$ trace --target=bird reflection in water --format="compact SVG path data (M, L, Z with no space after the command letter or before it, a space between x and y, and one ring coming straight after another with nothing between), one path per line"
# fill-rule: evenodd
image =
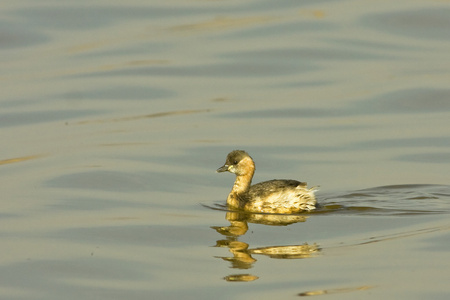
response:
M243 270L252 268L253 264L257 261L252 255L264 255L271 258L284 259L297 259L313 257L319 253L321 249L315 244L310 245L306 243L298 245L272 246L254 248L250 248L249 244L238 240L240 236L244 235L248 230L248 223L262 224L276 226L285 226L300 222L305 222L308 217L303 215L295 215L259 214L243 212L226 212L226 219L230 222L230 226L211 226L219 233L226 237L217 241L215 247L219 247L228 248L232 256L225 257L221 256L216 257L230 262L233 269L239 269ZM225 280L235 282L255 281L258 277L251 274L233 274L224 277Z

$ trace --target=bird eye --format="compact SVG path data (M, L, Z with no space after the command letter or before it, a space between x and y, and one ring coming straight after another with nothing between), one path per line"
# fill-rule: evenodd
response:
M239 163L235 160L234 163L235 164Z

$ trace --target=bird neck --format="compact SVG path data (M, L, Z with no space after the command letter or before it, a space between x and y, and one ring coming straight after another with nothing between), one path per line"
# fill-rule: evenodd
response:
M242 175L236 176L236 178L231 192L237 194L241 194L246 193L249 189L250 188L253 175L253 172Z

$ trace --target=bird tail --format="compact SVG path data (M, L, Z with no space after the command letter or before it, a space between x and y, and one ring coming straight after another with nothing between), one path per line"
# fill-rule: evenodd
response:
M312 186L314 187L309 188L309 191L313 193L319 190L320 186L318 185L316 186Z

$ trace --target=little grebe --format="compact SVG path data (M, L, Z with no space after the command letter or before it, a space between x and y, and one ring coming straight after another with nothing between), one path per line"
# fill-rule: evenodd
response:
M274 213L292 213L304 211L310 211L316 209L316 200L314 194L317 188L307 188L307 183L294 180L272 180L263 182L253 185L251 183L255 170L255 165L253 160L248 153L242 150L234 150L228 154L224 165L217 170L217 172L223 172L228 171L236 175L236 179L232 189L227 199L228 206L233 209L240 209L251 212Z

